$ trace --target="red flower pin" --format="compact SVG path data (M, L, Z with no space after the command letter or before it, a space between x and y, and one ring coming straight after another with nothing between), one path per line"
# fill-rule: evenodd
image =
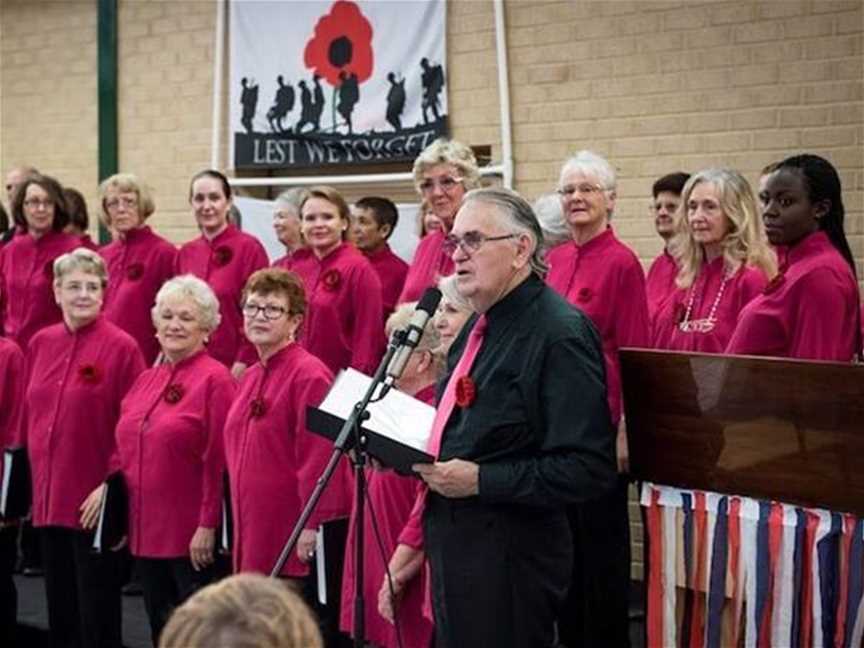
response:
M455 392L456 404L461 408L467 408L471 406L476 399L477 392L475 383L469 375L464 375L457 380Z
M262 417L267 410L266 401L260 397L253 400L250 405L250 412L253 418L258 418Z
M126 272L127 278L132 281L139 280L143 276L144 272L144 266L140 263L133 263L128 266Z
M81 382L94 385L100 383L102 379L102 372L100 368L93 364L85 364L80 366L78 372Z
M229 264L233 257L233 252L228 246L219 246L214 251L214 261L217 266L223 267Z
M164 399L168 404L176 404L181 400L184 394L184 390L182 385L178 383L171 383L165 388Z
M763 290L763 294L767 295L772 293L778 290L782 285L785 281L785 276L783 273L779 273L774 277L770 280Z
M338 290L342 282L342 278L340 272L336 269L330 269L322 277L322 281L325 288L329 291L334 292Z
M582 287L578 292L577 297L578 301L587 303L592 300L593 295L593 291L588 287Z

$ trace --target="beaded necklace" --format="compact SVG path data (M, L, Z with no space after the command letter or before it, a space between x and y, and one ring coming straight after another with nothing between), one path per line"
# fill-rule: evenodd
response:
M720 287L710 310L707 318L694 320L690 320L694 305L696 293L695 285L691 289L688 303L684 318L678 325L681 332L688 333L708 333L714 329L716 322L715 315L719 304L725 290L726 285L731 276L730 272L724 272Z

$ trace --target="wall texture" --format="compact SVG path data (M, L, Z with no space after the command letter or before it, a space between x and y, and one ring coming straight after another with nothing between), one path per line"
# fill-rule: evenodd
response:
M578 148L591 148L608 157L619 170L619 205L614 221L618 234L635 249L646 264L661 249L647 211L651 182L666 172L726 165L742 170L754 183L762 166L797 151L812 151L830 158L840 170L847 209L847 231L863 277L864 241L864 19L861 0L769 0L765 1L665 0L564 1L509 0L505 1L516 187L531 199L554 188L561 162ZM136 172L153 186L158 206L152 224L177 243L197 234L187 206L187 182L192 173L210 164L215 7L213 0L119 0L119 157L121 169ZM16 164L30 163L85 192L95 213L97 174L96 9L95 1L1 0L0 5L0 167L4 172ZM501 156L493 6L491 0L452 0L448 7L449 96L453 136L472 145L492 145L493 160ZM400 200L412 195L409 185L388 188L355 187L346 193L350 199L370 191L387 191Z

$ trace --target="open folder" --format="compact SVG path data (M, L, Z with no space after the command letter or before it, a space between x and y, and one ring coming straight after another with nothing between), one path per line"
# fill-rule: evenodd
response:
M434 462L434 458L425 451L435 414L435 408L393 388L382 400L370 404L368 408L370 418L363 423L362 430L367 440L366 447L368 453L386 466L394 469L401 474L413 475L412 464ZM362 399L371 383L372 378L350 368L340 372L327 396L319 408L307 407L307 426L309 430L332 440L336 439L345 421L351 414L356 403ZM349 439L347 447L352 449L355 440L353 434Z

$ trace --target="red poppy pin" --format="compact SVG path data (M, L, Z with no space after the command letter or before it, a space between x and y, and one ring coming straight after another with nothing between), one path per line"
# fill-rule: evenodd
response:
M80 366L78 372L81 382L94 385L100 383L102 379L102 372L100 368L93 364L85 364Z
M43 271L45 276L49 281L53 281L54 277L53 268L53 261L48 261L44 266Z
M315 26L314 33L306 45L304 51L304 64L317 77L322 77L334 88L340 87L345 79L353 77L355 83L362 83L370 77L373 69L373 58L372 43L373 29L369 20L365 17L356 3L344 0L337 0L332 6L329 13L319 18Z
M681 302L677 302L674 308L673 315L673 320L676 325L681 323L683 321L686 314L686 306Z
M460 408L467 408L471 406L476 399L477 392L475 384L469 375L464 375L457 380L455 391L456 403Z
M165 388L164 399L168 404L176 404L181 400L184 394L184 390L181 384L177 383L171 383Z
M593 291L588 287L582 287L578 292L577 297L578 301L586 303L592 300L593 295Z
M785 276L783 273L779 273L774 277L770 280L763 290L763 294L767 295L772 293L778 290L782 286L785 281Z
M253 400L250 405L250 413L253 418L260 418L264 415L267 410L266 401L260 397Z
M219 246L214 251L214 261L217 266L223 267L229 264L233 257L233 252L228 246Z
M144 266L140 263L133 263L128 266L126 270L126 275L129 280L134 281L140 280L144 273Z
M342 278L340 272L336 269L329 269L322 277L322 281L325 288L329 291L334 292L338 290L342 282Z

